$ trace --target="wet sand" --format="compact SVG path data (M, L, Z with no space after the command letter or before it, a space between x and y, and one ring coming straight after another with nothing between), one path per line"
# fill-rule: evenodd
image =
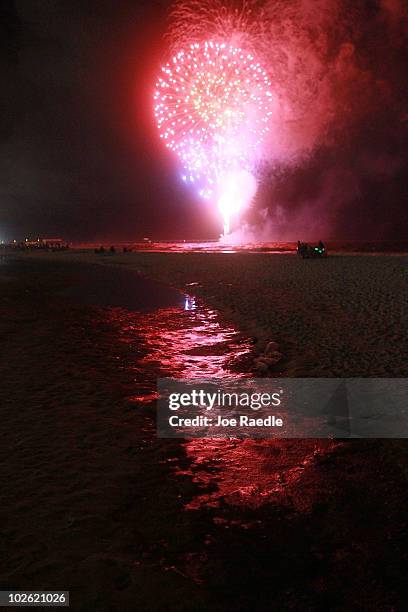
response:
M302 260L294 255L251 253L132 253L103 256L87 253L43 255L47 257L130 267L146 275L163 281L200 298L220 312L222 316L257 341L256 351L261 355L269 341L277 342L282 358L273 367L261 368L261 373L279 374L291 377L355 377L380 376L403 377L408 375L408 255L336 255L323 260Z
M73 610L201 610L292 609L372 610L399 609L404 602L406 531L407 452L405 443L283 441L211 442L158 440L155 436L153 392L158 374L200 372L201 367L226 368L222 353L241 354L236 370L248 367L242 359L252 349L251 339L236 333L211 309L188 313L170 303L143 313L70 302L65 295L73 280L72 266L45 267L34 263L24 266L1 267L0 329L2 341L1 404L1 587L19 589L70 589ZM211 280L214 262L155 259L133 254L113 260L167 279L180 288L187 282L197 295L207 295L211 305L242 293L237 277L245 278L242 265L226 260L219 266L221 277ZM244 304L223 311L224 319L243 320L242 329L255 331L252 310L255 301L251 295L248 315ZM388 261L381 266L385 279L384 304L406 260L398 260L390 280ZM259 340L279 336L277 327L260 330ZM230 293L225 281L234 267L236 285ZM402 307L397 300L392 322ZM287 355L282 367L294 367Z

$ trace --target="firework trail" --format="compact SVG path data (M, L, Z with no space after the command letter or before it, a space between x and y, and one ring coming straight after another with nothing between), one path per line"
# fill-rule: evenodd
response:
M170 26L166 36L167 40L172 52L177 52L178 46L206 40L210 38L241 47L256 55L268 31L268 22L264 8L264 1L252 0L231 1L225 0L177 0L170 14Z
M177 153L185 170L183 180L196 184L201 196L216 200L224 220L224 234L229 232L230 217L250 202L256 191L256 183L253 173L273 110L273 94L269 77L253 52L257 22L251 22L251 5L246 1L239 10L216 2L202 2L178 3L173 12L170 33L173 54L169 62L164 66L154 94L156 119L160 134L167 147ZM214 38L207 38L213 32Z

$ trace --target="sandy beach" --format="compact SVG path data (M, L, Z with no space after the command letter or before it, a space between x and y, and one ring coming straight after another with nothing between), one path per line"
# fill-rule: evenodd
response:
M17 262L4 262L0 271L2 360L1 383L1 587L19 589L69 589L74 610L221 610L270 609L271 598L278 609L307 610L326 608L364 610L398 609L403 597L406 538L406 446L404 442L307 440L190 442L156 439L154 393L157 376L207 364L218 368L225 351L252 348L250 361L239 361L236 369L254 367L268 340L277 339L282 357L270 371L292 375L404 375L408 360L400 323L406 319L406 257L338 257L322 262L303 262L291 256L140 254L119 255L103 259L91 254L70 253L61 257L30 255ZM172 306L173 295L165 296L164 309L140 314L124 308L78 303L65 297L89 261L138 270L195 294L220 311L218 324L213 310L203 310L201 316L209 318L217 342L211 348L195 350L185 314ZM365 308L368 296L378 304L378 310ZM223 320L236 323L236 332L223 324ZM332 591L336 591L338 604L333 607ZM387 576L383 574L384 555L387 560Z
M143 274L163 281L187 293L203 299L205 303L217 308L225 319L236 324L240 330L254 338L256 352L262 355L269 341L277 342L282 358L274 365L260 371L292 377L314 376L329 377L402 377L408 375L408 343L404 324L408 317L408 255L335 255L324 260L304 261L293 255L274 255L258 253L132 253L103 256L81 252L67 254L39 255L45 259L60 259L126 266Z
M132 265L141 271L197 294L217 308L227 317L260 341L260 350L268 339L277 341L284 358L274 369L288 376L342 377L349 376L408 376L408 342L404 323L408 318L408 256L334 256L326 260L304 261L294 256L286 255L282 256L225 254L203 257L194 254L183 256L131 255Z

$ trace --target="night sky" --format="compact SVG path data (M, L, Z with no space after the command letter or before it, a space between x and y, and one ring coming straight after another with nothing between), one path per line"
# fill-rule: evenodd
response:
M0 136L0 239L46 236L60 236L68 240L132 240L147 236L159 239L216 238L220 230L217 212L181 182L178 161L161 146L153 119L152 96L157 70L167 50L163 38L170 3L162 1L95 0L0 0L1 97ZM250 237L265 239L293 239L319 233L324 238L349 239L408 239L407 199L408 141L407 78L407 23L406 4L400 0L356 1L361 9L354 23L339 33L327 27L326 61L337 68L330 76L336 107L330 106L331 125L316 128L306 154L297 154L289 160L279 152L266 161L257 200L247 216Z

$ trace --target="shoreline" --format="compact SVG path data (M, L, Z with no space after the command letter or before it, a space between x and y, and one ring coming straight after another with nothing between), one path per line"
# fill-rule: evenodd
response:
M197 298L218 311L222 320L234 324L239 332L254 339L255 371L262 375L297 377L408 376L408 344L401 327L408 318L408 255L370 254L359 255L329 256L326 260L304 261L291 255L280 254L273 257L269 254L227 253L162 253L136 252L103 256L88 252L69 251L64 253L27 253L19 255L23 259L82 262L99 265L122 266Z

